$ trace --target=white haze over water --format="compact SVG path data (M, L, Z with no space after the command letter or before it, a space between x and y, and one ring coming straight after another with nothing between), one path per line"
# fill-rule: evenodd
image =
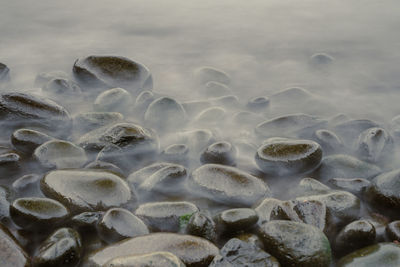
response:
M195 100L193 93L194 89L189 82L193 69L203 65L213 66L224 70L233 77L233 92L244 102L252 96L266 95L294 85L304 87L330 103L315 111L315 115L333 115L339 112L349 114L355 118L369 118L386 122L400 113L399 103L400 99L400 2L396 0L379 1L365 0L351 0L323 1L319 0L285 1L280 0L226 1L126 1L56 1L0 0L0 61L10 68L13 81L12 89L28 89L32 87L36 74L44 71L61 70L70 73L76 58L94 54L121 55L145 64L153 73L156 91L172 95L181 100ZM328 73L312 72L307 64L310 56L317 52L325 52L337 59Z

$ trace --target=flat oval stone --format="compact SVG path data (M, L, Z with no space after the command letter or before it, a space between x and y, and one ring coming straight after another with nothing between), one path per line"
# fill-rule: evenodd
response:
M113 88L103 92L97 96L93 105L94 110L98 112L117 112L124 113L128 112L131 105L132 100L131 95L129 92L122 88Z
M225 84L214 81L209 81L211 82L207 82L200 92L206 96L209 97L218 97L232 94L232 90L226 85Z
M260 234L266 250L276 257L283 266L305 266L303 267L324 266L329 267L331 263L331 250L329 242L327 238L322 231L315 227L303 223L288 221L275 220L264 224L260 228Z
M246 106L249 109L255 112L260 112L264 111L268 108L270 103L270 99L268 97L264 96L260 96L256 97L250 98Z
M11 138L11 142L15 148L19 151L29 155L33 153L36 148L44 143L53 139L53 138L46 134L41 132L29 129L18 129L12 134Z
M130 174L127 179L128 183L130 184L132 188L134 188L138 186L142 183L149 177L160 170L164 168L174 166L173 164L164 162L159 162L147 166L140 169Z
M35 149L33 156L43 167L50 168L55 168L59 169L68 168L78 168L83 166L87 162L87 157L84 149L70 142L61 140L51 140L44 143Z
M141 255L133 256L124 256L115 258L107 262L103 267L125 267L129 266L142 267L185 267L185 265L178 257L173 254L169 252L155 252Z
M58 170L49 172L41 181L41 189L46 196L56 199L67 206L73 213L78 212L104 210L114 207L120 206L134 200L135 196L131 192L127 183L119 177L108 172L82 169L76 170Z
M340 260L337 264L338 267L372 267L379 266L392 267L396 267L400 266L400 245L393 243L380 243L378 244L372 245L358 250L351 253L340 259Z
M42 177L40 175L34 174L28 174L19 178L13 182L12 187L16 194L20 196L43 196L42 192L40 190L40 181Z
M68 136L72 125L72 121L67 110L52 100L24 93L5 93L0 95L0 123L6 125L9 130L24 127L39 127L50 131L59 136Z
M153 231L157 231L178 232L182 225L180 224L188 222L182 221L187 219L185 218L200 210L196 206L189 202L153 202L147 203L141 205L136 209L135 214L144 221L149 228Z
M91 162L86 165L85 164L85 169L93 169L98 170L107 171L114 174L119 176L122 178L126 178L125 174L126 173L117 166L111 163L97 160L92 162Z
M186 164L188 160L187 161L187 157L189 153L189 147L185 144L172 144L165 148L161 153L161 155L162 159L168 162L182 164Z
M127 238L132 237L148 234L149 232L147 227L144 222L127 210L120 208L112 208L105 213L103 217L98 223L97 227L98 233L102 240L108 243L113 243Z
M27 267L31 266L29 257L17 242L7 228L0 223L0 261L3 267Z
M25 229L41 229L52 228L65 220L69 216L69 212L66 207L59 202L52 199L46 198L40 198L33 197L29 198L20 198L15 200L10 207L10 214L13 221L19 226Z
M144 115L144 120L145 124L152 128L160 130L171 130L175 131L182 126L183 126L186 121L186 113L182 105L172 98L168 97L162 97L153 101L148 107Z
M41 87L47 83L54 79L68 79L68 74L63 71L56 70L54 71L42 72L38 74L37 75L34 82L35 87Z
M34 266L41 267L49 266L66 267L72 267L77 266L80 260L83 251L81 238L78 232L70 228L61 228L53 233L39 246L38 251L33 260Z
M360 178L349 178L351 179L343 178L335 178L328 180L328 184L333 188L350 192L356 195L360 195L367 189L370 184L370 181Z
M237 152L234 146L230 143L226 141L221 141L212 144L206 148L203 152L200 157L200 161L204 164L211 163L234 166L236 163L236 154Z
M259 217L255 210L247 208L239 208L235 209L231 209L223 211L219 216L219 223L221 224L225 231L231 231L246 230L246 229L251 227L256 224L259 218Z
M270 196L271 194L269 187L261 180L251 175L236 168L215 164L206 164L193 171L189 181L194 194L205 197L208 199L228 205L250 206L260 199Z
M219 254L218 248L213 244L205 239L188 235L184 235L169 233L155 233L147 235L131 238L110 246L104 248L90 255L86 263L89 266L101 266L112 259L117 257L124 256L137 255L161 251L171 252L179 258L188 267L194 266L205 267L209 265L215 256Z
M80 82L86 85L95 87L96 86L106 87L110 88L119 87L125 88L131 90L136 93L144 89L152 89L152 78L148 68L139 63L124 57L114 56L100 56L93 55L82 58L76 60L73 67L73 73L75 78Z
M314 169L320 164L323 152L319 144L310 140L281 140L277 141L271 141L264 144L258 149L255 157L257 165L266 173L275 176L280 176L298 174L312 171Z
M344 145L342 141L334 132L324 129L320 129L316 131L315 131L313 140L314 140L319 144L320 144L323 149L324 152L332 153L335 152L339 152L343 150L344 150Z
M210 125L214 125L218 124L225 119L226 115L226 111L224 108L220 107L211 107L204 110L197 115L194 121L194 124L198 124L210 126Z
M365 194L375 205L382 206L393 209L396 209L400 207L400 169L399 169L388 172L379 175L373 179Z

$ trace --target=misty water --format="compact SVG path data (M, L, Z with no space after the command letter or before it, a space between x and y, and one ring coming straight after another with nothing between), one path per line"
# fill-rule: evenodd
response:
M112 266L125 266L147 260L147 256L130 258L125 256L161 251L173 253L149 255L150 260L190 266L280 266L360 266L370 262L386 266L398 266L400 233L400 187L399 152L400 124L400 36L398 32L400 21L398 1L318 1L314 0L296 1L121 1L0 1L0 62L7 66L8 73L0 71L0 239L0 266ZM137 75L137 70L120 70L119 79L99 72L95 85L78 66L90 71L113 63L86 63L87 57L92 56L116 56L139 63L143 75L130 84L122 79ZM70 241L65 253L50 250L63 238ZM245 256L239 260L230 258L229 251ZM384 263L384 252L393 255L393 260ZM46 214L50 207L57 209L57 214ZM193 242L193 248L185 248L186 242ZM12 234L17 241L5 239ZM66 85L52 79L63 79Z

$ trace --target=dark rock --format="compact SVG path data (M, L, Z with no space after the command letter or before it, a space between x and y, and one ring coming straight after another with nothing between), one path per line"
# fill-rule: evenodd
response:
M259 219L259 217L255 210L247 208L237 208L235 209L231 209L223 211L218 217L218 222L221 226L224 232L233 232L238 231L245 230L255 225Z
M235 148L231 143L224 141L221 141L214 143L209 146L205 149L201 155L200 160L202 164L212 163L226 165L234 166L236 163L236 155L237 153Z
M277 199L271 198L265 198L255 209L259 218L258 225L262 225L267 222L274 220L287 220L300 221L300 219L293 209L290 202L285 202Z
M232 238L220 249L220 256L215 257L213 261L210 265L210 267L244 266L261 267L279 267L280 265L276 258L267 253L258 247L254 245L240 240L236 238Z
M101 127L117 123L122 121L124 117L121 113L115 112L89 112L85 113L80 113L74 117L73 126L74 124L74 130L80 133L86 133Z
M297 214L300 220L306 224L314 226L325 232L327 225L328 217L326 205L322 202L317 200L307 200L305 201L294 201L293 205L293 209Z
M169 97L162 97L153 101L148 107L144 115L144 120L145 124L152 128L160 130L171 130L175 131L184 125L186 121L186 114L183 106L174 99Z
M104 212L100 211L96 211L98 212L85 212L78 214L71 218L70 224L75 228L77 228L83 232L81 233L88 233L89 231L93 231L97 230L96 227L100 220L103 218Z
M169 252L155 252L141 255L133 256L124 256L115 258L107 262L103 267L125 267L129 266L146 267L186 267L179 258L173 254Z
M11 152L12 153L8 153L0 154L0 179L7 179L12 178L17 174L18 174L21 168L21 158L19 154Z
M396 209L400 207L400 169L399 169L383 173L379 175L372 180L370 185L367 190L365 195L368 197L373 204L380 207L384 207L392 209Z
M60 169L67 168L78 168L83 166L87 162L87 157L84 149L70 142L61 140L50 140L37 147L34 152L33 156L43 167L51 169L54 168Z
M0 83L4 81L8 81L10 79L10 75L9 74L10 70L5 64L1 63L0 64Z
M16 149L21 152L26 154L31 155L37 147L48 141L52 140L53 138L46 134L41 132L29 129L18 129L12 134L11 138L11 142Z
M363 160L375 163L377 162L381 162L387 159L392 157L393 152L394 148L394 143L393 139L387 131L382 128L370 128L362 132L359 137L356 146L356 152L359 156Z
M269 107L270 101L270 100L268 97L264 96L257 96L259 97L254 97L250 99L249 100L246 106L246 107L252 111L256 112L260 112L267 111L265 110Z
M194 74L195 76L196 81L202 84L205 84L210 81L213 81L228 85L231 81L230 77L224 72L221 70L211 67L202 67L200 68L195 70Z
M10 207L10 214L13 221L19 226L25 229L38 231L39 229L46 230L51 229L58 225L64 221L68 218L69 212L66 207L59 202L52 199L46 198L41 198L31 197L29 198L20 198L15 200Z
M236 168L215 164L206 164L193 171L189 180L189 185L194 194L204 197L208 199L228 205L250 206L260 199L270 196L271 194L270 190L266 184L261 180L251 175Z
M139 92L146 89L152 89L152 77L148 69L143 65L124 57L112 56L97 56L94 55L83 58L77 59L74 64L73 69L73 74L78 81L88 86L95 87L106 87L110 88L119 87L125 88L135 93Z
M231 95L232 94L232 90L226 85L222 83L214 81L209 81L211 82L207 82L204 87L200 92L209 97L218 97L222 96Z
M131 238L110 246L104 248L90 255L86 263L89 266L101 266L110 260L117 257L138 255L161 251L170 252L176 255L187 267L205 267L209 265L215 256L219 254L218 248L210 242L201 238L188 235L175 234L171 233L156 233L148 235Z
M127 210L119 208L112 208L105 213L103 217L99 222L97 226L98 234L102 240L108 243L113 243L127 238L132 237L148 234L149 232L147 227L144 222Z
M34 266L41 267L48 267L52 266L63 267L72 267L77 266L80 261L83 250L82 249L82 245L81 238L78 232L70 228L61 228L56 231L49 236L40 246L33 260Z
M194 204L187 202L154 202L150 203L146 203L139 206L135 212L136 215L144 221L151 231L177 232L186 225L189 219L191 215L199 210Z
M370 181L360 178L354 178L350 179L342 178L333 178L328 181L328 183L331 187L335 189L347 191L352 193L358 196L361 196L362 194L370 184Z
M127 183L119 177L108 172L82 169L76 170L58 170L49 172L41 181L41 191L47 196L56 199L67 206L73 212L95 211L102 210L107 210L113 207L119 207L135 200L135 195L131 192Z
M21 247L6 227L0 224L0 262L3 267L27 267L31 266L29 257Z
M399 220L389 223L386 227L386 233L390 241L399 241L400 243L400 222Z
M186 233L190 235L197 236L204 238L212 242L216 242L217 238L216 225L208 211L199 211L197 212L196 212L191 215L186 228Z
M41 176L36 174L28 174L19 178L13 182L12 187L14 191L18 196L23 197L21 196L39 197L43 196L42 192L40 190L40 182Z
M319 144L309 140L281 140L279 141L271 141L264 144L258 149L255 157L257 165L262 169L262 171L270 175L277 176L281 176L305 173L313 170L320 164L323 152Z
M130 111L132 101L131 96L129 92L122 88L114 88L105 91L98 95L95 101L93 106L95 111L100 112L118 112L123 114Z
M376 266L395 267L400 266L400 245L393 243L381 243L373 245L358 250L351 253L340 259L340 260L337 264L338 267L361 267Z
M330 266L331 260L331 250L329 242L327 238L322 231L315 227L302 223L289 221L275 220L263 224L260 228L260 235L266 250L276 257L282 265L287 266Z

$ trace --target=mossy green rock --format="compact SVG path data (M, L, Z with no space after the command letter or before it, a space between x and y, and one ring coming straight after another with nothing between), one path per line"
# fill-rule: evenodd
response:
M264 244L266 250L276 257L283 266L304 267L313 267L317 266L324 267L324 266L329 267L331 262L331 250L329 242L327 238L322 231L315 227L302 223L287 221L275 220L264 224L260 228L260 236Z

